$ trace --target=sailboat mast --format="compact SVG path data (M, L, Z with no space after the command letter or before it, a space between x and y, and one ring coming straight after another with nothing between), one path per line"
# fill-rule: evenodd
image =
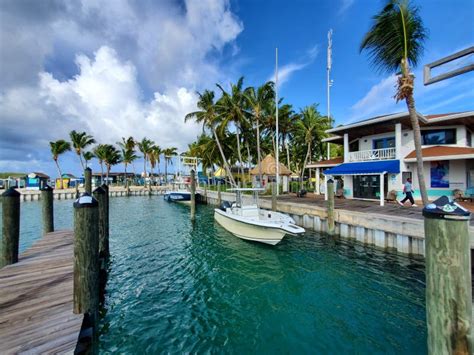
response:
M276 132L275 143L276 150L275 154L276 164L276 186L277 184L276 194L278 197L279 193L279 185L280 187L279 180L279 135L278 102L278 48L276 48L275 69L275 95L276 117Z
M331 28L328 32L328 38L327 59L327 115L331 126L332 128L332 122L330 114L330 90L331 84L330 73L332 65L332 34L333 32ZM330 144L328 141L327 146L327 158L329 161L330 157Z

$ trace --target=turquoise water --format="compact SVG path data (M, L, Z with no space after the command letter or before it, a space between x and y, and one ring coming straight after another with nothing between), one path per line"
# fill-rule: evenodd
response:
M424 298L424 266L421 261L384 253L355 244L335 240L310 232L301 237L288 237L275 247L241 241L214 223L212 207L199 206L195 224L189 222L189 209L185 206L165 203L160 197L111 198L111 251L112 255L105 307L101 323L100 352L107 353L335 353L423 354L427 352ZM39 215L39 203L29 202L22 205L22 216L30 227L22 230L31 237ZM71 224L71 201L56 201L57 222L68 228Z

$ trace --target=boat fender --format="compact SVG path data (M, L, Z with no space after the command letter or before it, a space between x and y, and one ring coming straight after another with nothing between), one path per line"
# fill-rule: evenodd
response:
M229 209L231 206L230 202L226 201L223 201L220 206L220 208L222 211L226 211L228 207Z

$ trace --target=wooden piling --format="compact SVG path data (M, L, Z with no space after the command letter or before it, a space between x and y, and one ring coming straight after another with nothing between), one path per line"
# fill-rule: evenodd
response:
M20 198L21 194L12 187L11 187L2 194L3 207L2 208L2 242L0 264L0 268L14 263L18 262L20 227Z
M195 221L196 203L196 198L195 194L196 190L196 184L195 171L193 168L191 171L191 210L190 208L191 216L191 220Z
M107 229L107 200L106 191L100 186L94 190L93 195L98 202L99 216L99 258L105 262L103 264L101 261L101 265L105 265L108 260L110 255L109 248L109 237Z
M85 185L85 192L90 195L92 194L92 172L91 168L87 167L84 171Z
M206 183L204 187L204 203L207 204L208 202L208 184Z
M272 192L271 207L272 211L277 211L277 197L276 192L277 186L276 188L276 183L277 182L273 181L271 187Z
M216 194L218 195L217 200L217 205L220 206L222 202L221 191L221 183L222 182L218 181L217 186L218 193Z
M49 185L45 185L41 191L42 209L43 231L43 235L54 231L54 204L53 202L54 198L53 193L53 189Z
M327 214L328 234L333 235L335 231L334 207L334 182L331 178L327 182L327 194L328 198L327 203Z
M469 231L469 216L464 219L449 219L449 215L443 218L429 217L425 213L426 207L424 211L425 219L424 223L426 250L426 302L428 337L428 354L470 354L474 351L471 337L472 325L472 300Z
M107 241L106 246L107 247L106 254L108 256L110 255L109 248L109 244L110 226L109 222L110 216L110 197L109 186L104 184L100 186L102 187L102 188L105 192L106 199L105 203L106 209L105 207L104 224L104 237Z
M85 192L74 204L74 305L73 310L75 314L89 314L92 319L96 321L98 317L99 301L99 216L98 201Z

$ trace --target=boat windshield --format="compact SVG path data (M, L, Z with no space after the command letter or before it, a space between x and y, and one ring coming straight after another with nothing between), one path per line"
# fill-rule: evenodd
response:
M236 207L241 207L244 205L257 205L258 207L258 192L262 190L260 189L232 189L236 194L236 199L235 203ZM244 199L241 193L245 191L251 191L252 193L251 202L247 200L244 204ZM250 198L250 195L245 197Z

